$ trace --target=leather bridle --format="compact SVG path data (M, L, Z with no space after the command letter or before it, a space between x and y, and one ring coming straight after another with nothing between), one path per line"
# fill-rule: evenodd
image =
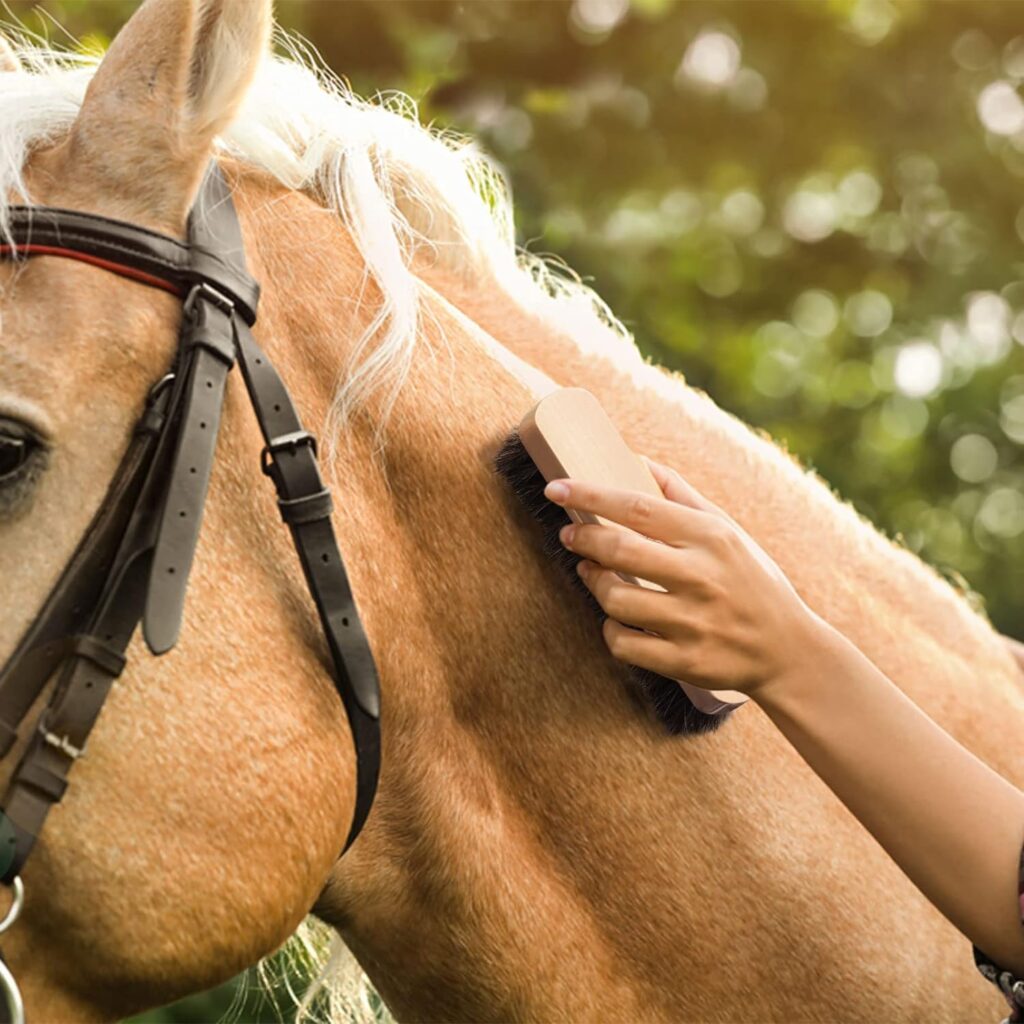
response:
M8 784L0 813L0 881L14 888L15 908L20 906L23 891L20 874L50 810L63 797L72 765L85 751L87 740L111 687L125 666L125 651L141 618L146 643L155 656L171 651L179 635L188 580L200 528L229 370L237 359L265 442L260 464L275 486L282 519L288 524L327 642L333 679L348 716L356 754L356 793L353 819L342 853L350 846L364 824L375 795L380 765L379 686L376 670L331 524L332 499L318 471L316 438L304 430L286 387L252 334L260 287L247 273L241 230L228 187L216 163L211 163L190 216L187 243L125 222L71 210L31 206L10 206L8 236L0 239L0 256L10 258L43 254L80 260L183 298L183 313L175 364L150 390L126 452L100 506L45 603L0 673L0 758L8 753L17 739L19 726L55 671L62 671ZM10 973L0 960L0 990Z

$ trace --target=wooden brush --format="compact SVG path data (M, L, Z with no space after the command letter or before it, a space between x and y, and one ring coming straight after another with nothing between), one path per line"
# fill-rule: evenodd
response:
M544 397L525 415L517 430L507 437L495 459L495 468L544 529L544 551L562 567L602 619L607 616L574 570L581 557L567 550L558 539L559 530L568 522L599 523L618 529L626 528L595 515L557 506L545 498L542 491L548 481L560 478L573 478L639 491L663 499L662 491L647 466L628 446L595 397L583 388L558 388ZM672 733L712 730L748 698L735 691L711 691L634 666L628 666L631 676L653 705L657 715ZM619 571L620 578L629 583L664 592L660 585Z

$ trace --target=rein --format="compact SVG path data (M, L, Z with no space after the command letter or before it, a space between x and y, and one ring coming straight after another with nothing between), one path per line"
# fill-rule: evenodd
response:
M275 486L281 517L290 529L329 650L331 676L347 713L356 754L356 792L353 819L342 852L349 848L364 824L375 795L380 765L379 680L331 524L332 500L319 472L316 439L304 429L285 385L250 331L255 320L260 286L247 272L241 230L227 184L215 162L210 165L190 216L187 243L122 221L82 212L43 207L10 207L9 236L0 247L0 257L51 255L79 260L183 298L183 318L173 367L151 388L127 449L100 506L61 575L0 674L0 758L10 752L24 718L54 672L63 667L0 802L0 882L13 887L13 908L0 924L0 933L12 924L23 899L22 871L51 808L63 798L72 764L85 753L87 740L111 687L124 668L126 649L141 619L146 644L155 656L172 650L182 627L184 602L213 461L227 375L237 359L265 443L260 466ZM0 991L5 990L12 1020L23 1020L20 997L7 966L0 959Z

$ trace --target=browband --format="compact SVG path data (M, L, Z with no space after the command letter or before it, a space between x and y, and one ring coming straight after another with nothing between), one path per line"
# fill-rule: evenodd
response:
M80 260L151 286L167 290L184 298L195 284L207 284L229 300L249 326L255 324L260 285L247 274L240 233L232 248L226 251L212 250L198 240L185 242L142 227L99 215L59 208L12 205L8 207L7 237L0 236L0 256L21 255L56 255ZM218 221L233 220L237 225L233 205L222 216L216 206L232 200L222 194L199 216Z
M61 668L57 683L8 785L0 815L0 880L9 884L18 876L52 806L62 798L71 766L81 756L109 689L124 668L125 651L141 618L146 643L154 654L164 654L176 643L213 460L227 375L238 360L265 443L260 465L275 485L282 519L289 527L327 642L331 673L348 717L356 753L356 796L352 823L342 853L357 837L374 800L380 768L379 679L331 523L332 501L319 472L315 439L303 427L285 385L248 328L255 322L259 288L246 269L241 231L227 183L213 162L190 216L188 243L99 215L51 208L12 206L0 255L53 255L77 259L185 298L177 355L170 373L151 389L127 450L97 512L43 606L0 673L0 757L12 748L21 722L55 670Z

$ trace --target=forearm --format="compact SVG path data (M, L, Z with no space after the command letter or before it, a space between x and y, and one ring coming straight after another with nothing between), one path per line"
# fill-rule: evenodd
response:
M865 826L922 892L972 941L1004 967L1024 975L1024 934L1017 911L1017 871L1024 826L1024 795L959 744L929 718L842 635L826 626L813 632L798 668L765 684L753 696L807 762Z

